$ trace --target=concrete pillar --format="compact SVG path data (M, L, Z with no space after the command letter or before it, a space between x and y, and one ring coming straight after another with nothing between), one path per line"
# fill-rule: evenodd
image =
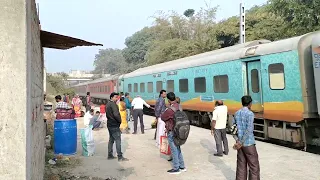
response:
M1 0L0 3L0 64L1 68L0 73L0 99L2 100L0 112L0 179L11 180L34 180L43 179L44 165L44 140L45 136L43 116L43 68L42 49L40 39L39 22L36 11L36 6L34 0Z

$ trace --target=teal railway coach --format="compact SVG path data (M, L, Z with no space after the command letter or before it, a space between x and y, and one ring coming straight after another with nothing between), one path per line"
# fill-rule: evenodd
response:
M314 32L301 36L273 42L266 40L259 40L245 43L205 53L139 69L127 74L113 76L109 81L115 83L111 86L118 92L129 92L132 96L141 95L149 104L154 105L161 89L173 92L180 98L183 109L187 112L192 124L199 126L208 126L215 100L221 99L228 106L229 114L228 126L230 126L233 115L241 106L241 97L248 94L252 96L253 100L252 110L255 114L255 125L254 130L256 138L265 140L274 139L304 147L308 144L318 145L320 125L315 81L318 77L314 75L320 64L315 58L320 51L320 32ZM74 87L84 92L90 90L84 88L89 86L91 82L87 82ZM101 98L102 94L108 94L106 86L98 89L100 94L97 100L106 99L109 97Z

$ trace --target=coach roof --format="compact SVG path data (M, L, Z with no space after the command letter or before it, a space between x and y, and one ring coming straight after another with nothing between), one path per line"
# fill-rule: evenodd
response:
M240 59L245 57L245 53L249 48L256 47L254 56L259 56L263 55L270 54L295 50L298 48L298 44L302 37L312 34L317 34L315 33L309 33L309 34L273 42L266 40L258 40L232 46L200 54L171 61L163 63L142 68L125 75L125 78L135 77L144 75L170 71L175 70L182 69L216 63L235 60Z

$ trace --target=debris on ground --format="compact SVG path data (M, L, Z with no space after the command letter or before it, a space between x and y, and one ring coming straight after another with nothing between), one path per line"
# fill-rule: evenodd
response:
M61 172L57 174L53 174L48 177L48 180L117 180L117 179L112 177L102 178L86 176L80 176L72 175L67 171L61 171Z

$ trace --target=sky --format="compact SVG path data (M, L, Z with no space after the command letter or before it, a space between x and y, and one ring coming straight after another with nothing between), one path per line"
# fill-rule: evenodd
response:
M173 10L181 14L187 9L195 9L196 11L205 6L204 0L137 0L56 0L52 1L46 0L36 0L39 5L41 26L43 30L61 34L78 38L91 42L103 44L105 46L87 47L78 47L67 50L58 50L45 48L45 65L48 73L57 72L68 72L71 70L81 70L90 71L94 69L93 63L95 56L100 49L113 48L117 48L121 49L125 47L124 42L126 37L130 36L144 27L152 25L152 20L151 16L158 10L167 11ZM211 7L219 6L216 18L218 21L239 14L239 4L241 0L206 0ZM243 0L245 4L245 8L248 9L255 5L263 5L268 0Z

